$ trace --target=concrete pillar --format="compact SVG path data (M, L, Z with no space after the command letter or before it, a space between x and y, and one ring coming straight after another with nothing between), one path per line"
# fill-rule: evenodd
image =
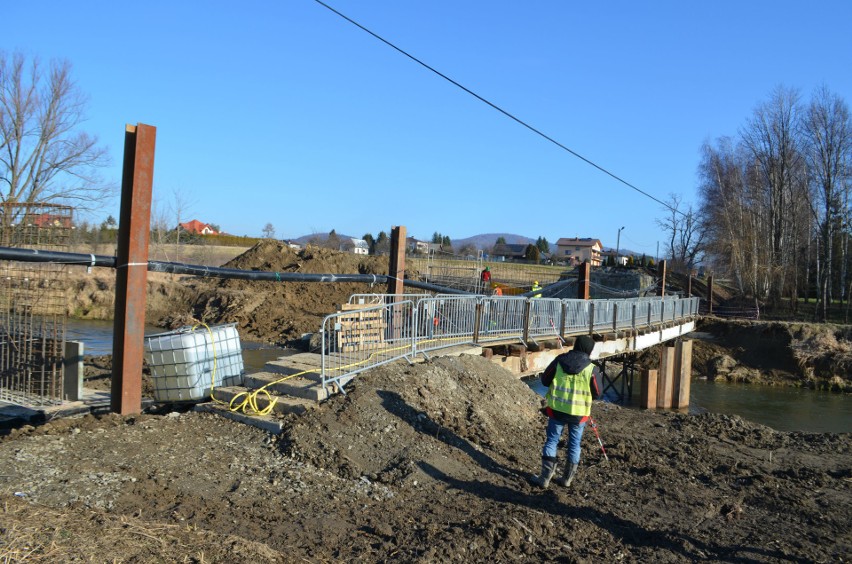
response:
M657 384L657 408L672 408L672 403L673 387L675 368L675 347L667 344L661 347L661 358L660 367Z
M65 341L64 360L63 399L67 401L79 401L82 397L84 374L84 343L76 341Z
M657 396L658 374L657 370L649 369L643 369L642 376L640 394L640 407L646 409L655 409L657 405L656 402Z
M678 408L685 408L689 406L692 362L692 340L679 340L675 346L675 374L673 396L673 407Z

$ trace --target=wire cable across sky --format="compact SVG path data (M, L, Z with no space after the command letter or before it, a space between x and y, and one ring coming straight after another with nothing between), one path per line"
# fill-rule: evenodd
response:
M399 47L332 7L320 0L313 0L318 4L322 6L375 38L435 74L524 127L577 158L607 175L624 185L660 204L667 209L685 216L684 213L631 183L600 165L583 156L526 122L451 78Z

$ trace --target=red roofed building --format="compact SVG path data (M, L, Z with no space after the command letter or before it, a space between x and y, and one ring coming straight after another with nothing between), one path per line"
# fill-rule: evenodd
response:
M218 235L218 232L212 228L210 224L203 223L197 220L191 220L191 221L179 224L179 228L190 234L213 235Z

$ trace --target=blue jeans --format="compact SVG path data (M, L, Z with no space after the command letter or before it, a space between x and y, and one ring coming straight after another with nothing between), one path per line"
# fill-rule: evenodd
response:
M557 446L564 429L567 425L569 434L567 448L569 462L573 464L579 464L581 453L581 441L586 423L572 424L563 424L553 418L548 418L547 433L542 455L543 457L554 458L557 456Z

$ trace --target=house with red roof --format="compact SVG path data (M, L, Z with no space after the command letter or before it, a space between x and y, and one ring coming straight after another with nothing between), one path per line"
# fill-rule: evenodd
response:
M218 232L209 224L204 223L194 219L193 220L179 224L179 229L191 234L210 235L218 235Z

